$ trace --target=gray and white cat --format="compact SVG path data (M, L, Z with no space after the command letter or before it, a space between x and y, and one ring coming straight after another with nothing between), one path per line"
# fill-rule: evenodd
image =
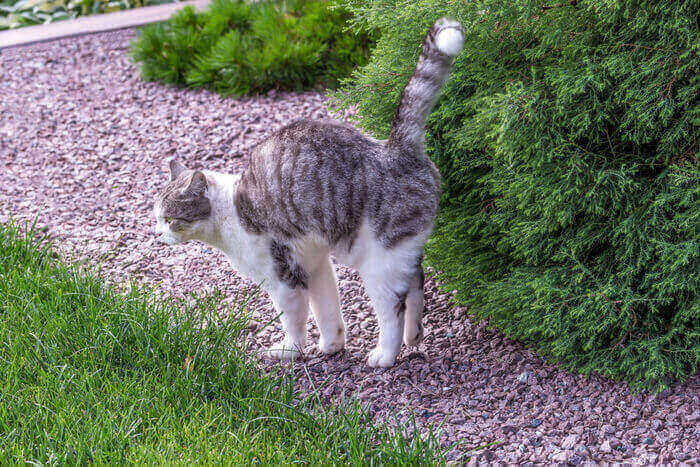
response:
M313 311L320 333L319 349L329 355L345 348L345 327L340 308L336 277L330 258L331 253L341 263L358 270L374 308L380 329L378 346L368 354L369 366L392 367L403 344L416 346L423 336L423 289L422 252L437 213L441 184L439 173L424 151L425 123L464 40L459 22L443 18L433 25L425 38L415 72L404 90L386 142L369 138L353 127L338 122L299 120L277 131L253 150L248 168L240 175L188 170L178 162L170 161L170 182L155 200L156 233L169 245L197 239L225 252L235 270L262 284L280 314L286 337L267 351L270 357L287 359L304 348L307 336L306 326L309 308Z

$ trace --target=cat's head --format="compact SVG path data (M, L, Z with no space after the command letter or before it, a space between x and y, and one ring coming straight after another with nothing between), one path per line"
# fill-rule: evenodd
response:
M210 233L211 227L211 204L206 195L208 184L206 176L201 171L189 170L179 162L173 160L169 162L170 180L166 187L157 195L154 207L154 214L157 222L155 231L160 241L172 245L194 239L205 240Z

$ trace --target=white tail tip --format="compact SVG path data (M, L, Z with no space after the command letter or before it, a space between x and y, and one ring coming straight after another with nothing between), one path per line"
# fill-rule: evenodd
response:
M462 50L463 44L463 36L461 26L458 22L444 18L441 18L438 22L439 31L436 38L436 45L440 52L449 56L455 56Z

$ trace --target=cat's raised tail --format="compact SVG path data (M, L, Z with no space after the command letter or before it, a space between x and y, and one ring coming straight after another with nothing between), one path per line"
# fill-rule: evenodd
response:
M437 99L442 87L450 72L454 58L462 49L463 43L463 32L459 22L446 18L441 18L430 28L422 44L422 51L418 60L415 71L402 93L399 105L392 120L388 144L404 152L414 153L419 157L423 157L424 151L424 144L425 122Z

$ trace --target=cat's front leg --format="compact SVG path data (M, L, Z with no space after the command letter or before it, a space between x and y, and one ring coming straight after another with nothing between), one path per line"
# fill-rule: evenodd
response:
M320 333L319 348L322 353L329 355L341 351L345 346L345 326L340 309L336 275L330 257L325 257L309 279L309 295L311 307Z
M269 292L276 311L280 314L280 319L285 335L284 339L268 348L266 352L267 357L280 360L287 360L299 358L306 344L307 334L307 323L309 308L308 295L305 289L299 288L293 289L281 284Z

